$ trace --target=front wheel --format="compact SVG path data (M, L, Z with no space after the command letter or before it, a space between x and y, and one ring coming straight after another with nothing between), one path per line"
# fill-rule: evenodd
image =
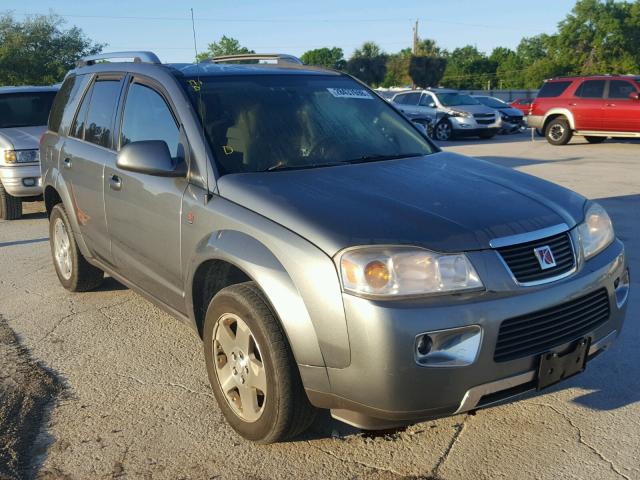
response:
M99 286L103 279L104 272L88 263L80 251L76 241L66 212L62 204L57 204L52 209L49 221L49 230L51 250L55 269L60 282L68 291L81 292L92 290Z
M567 120L562 117L558 117L551 120L547 125L545 129L545 135L548 142L553 145L566 145L571 140L573 133Z
M434 129L434 136L436 140L441 141L450 141L453 137L453 129L451 123L448 119L444 119L437 124Z
M7 192L0 181L0 219L9 220L15 220L21 218L22 214L22 202L20 198L12 196Z
M209 306L206 314L203 337L207 372L216 399L226 419L235 431L246 439L261 443L277 442L296 436L308 428L315 417L316 410L310 403L303 388L298 369L284 333L262 292L253 281L224 288L216 294Z
M585 136L585 140L586 139L588 143L593 144L598 144L604 142L606 139L606 137L594 136Z

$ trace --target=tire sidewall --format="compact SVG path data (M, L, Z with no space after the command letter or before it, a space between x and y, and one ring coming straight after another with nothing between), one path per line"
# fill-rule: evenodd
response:
M548 142L553 145L566 145L570 140L572 136L571 128L567 120L563 118L558 118L551 120L545 129L545 136ZM563 135L557 140L552 138L550 134L551 129L555 125L561 125L564 129Z
M263 441L272 435L273 428L277 421L279 406L279 399L283 387L276 372L270 345L270 341L262 327L262 321L259 317L259 313L254 310L249 302L243 299L240 295L227 293L222 290L211 302L206 313L203 335L206 368L215 398L227 421L237 432L245 438L254 441ZM233 313L237 315L246 323L257 342L265 369L267 380L267 394L265 400L264 410L260 418L254 422L247 422L239 418L229 405L226 397L220 387L217 375L213 349L213 337L217 321L225 313Z
M77 264L78 256L77 247L71 226L65 211L63 207L59 204L53 207L49 221L49 231L50 245L54 268L60 282L65 289L72 290L75 288L75 284L77 277ZM54 227L57 219L60 219L64 224L69 238L70 248L70 254L72 263L71 276L66 280L60 271L58 264L55 258Z

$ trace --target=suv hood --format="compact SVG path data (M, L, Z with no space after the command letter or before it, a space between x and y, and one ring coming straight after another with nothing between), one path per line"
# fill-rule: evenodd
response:
M20 150L29 149L38 149L41 135L47 130L47 126L31 126L27 127L17 127L0 129L0 148Z
M310 241L331 256L348 246L383 244L411 244L443 252L454 252L487 249L491 239L528 232L563 223L571 227L582 221L585 199L579 195L549 182L503 167L452 153L440 152L428 156L371 163L288 171L223 175L218 181L219 193L224 197L280 224Z
M503 113L511 117L523 117L524 115L521 111L515 108L511 107L506 107L498 110L498 111Z

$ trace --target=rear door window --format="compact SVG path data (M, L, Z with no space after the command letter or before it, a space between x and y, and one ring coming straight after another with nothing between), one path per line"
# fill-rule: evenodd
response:
M548 98L557 97L561 95L568 88L572 81L556 81L554 82L546 82L541 89L537 96L539 98Z
M619 80L612 80L610 81L608 98L623 99L629 99L629 95L632 93L637 92L637 90L634 85L627 81Z
M580 85L576 91L575 96L577 97L584 98L599 99L603 98L606 81L604 80L587 80Z
M121 86L120 80L114 79L99 79L93 84L91 98L86 117L84 137L85 141L107 148L112 148L112 135L115 111L117 104Z

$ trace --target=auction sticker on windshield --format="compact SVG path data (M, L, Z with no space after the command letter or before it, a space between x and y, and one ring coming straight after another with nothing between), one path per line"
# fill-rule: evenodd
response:
M326 88L334 97L343 98L349 98L372 99L373 97L367 91L363 89L349 88Z

